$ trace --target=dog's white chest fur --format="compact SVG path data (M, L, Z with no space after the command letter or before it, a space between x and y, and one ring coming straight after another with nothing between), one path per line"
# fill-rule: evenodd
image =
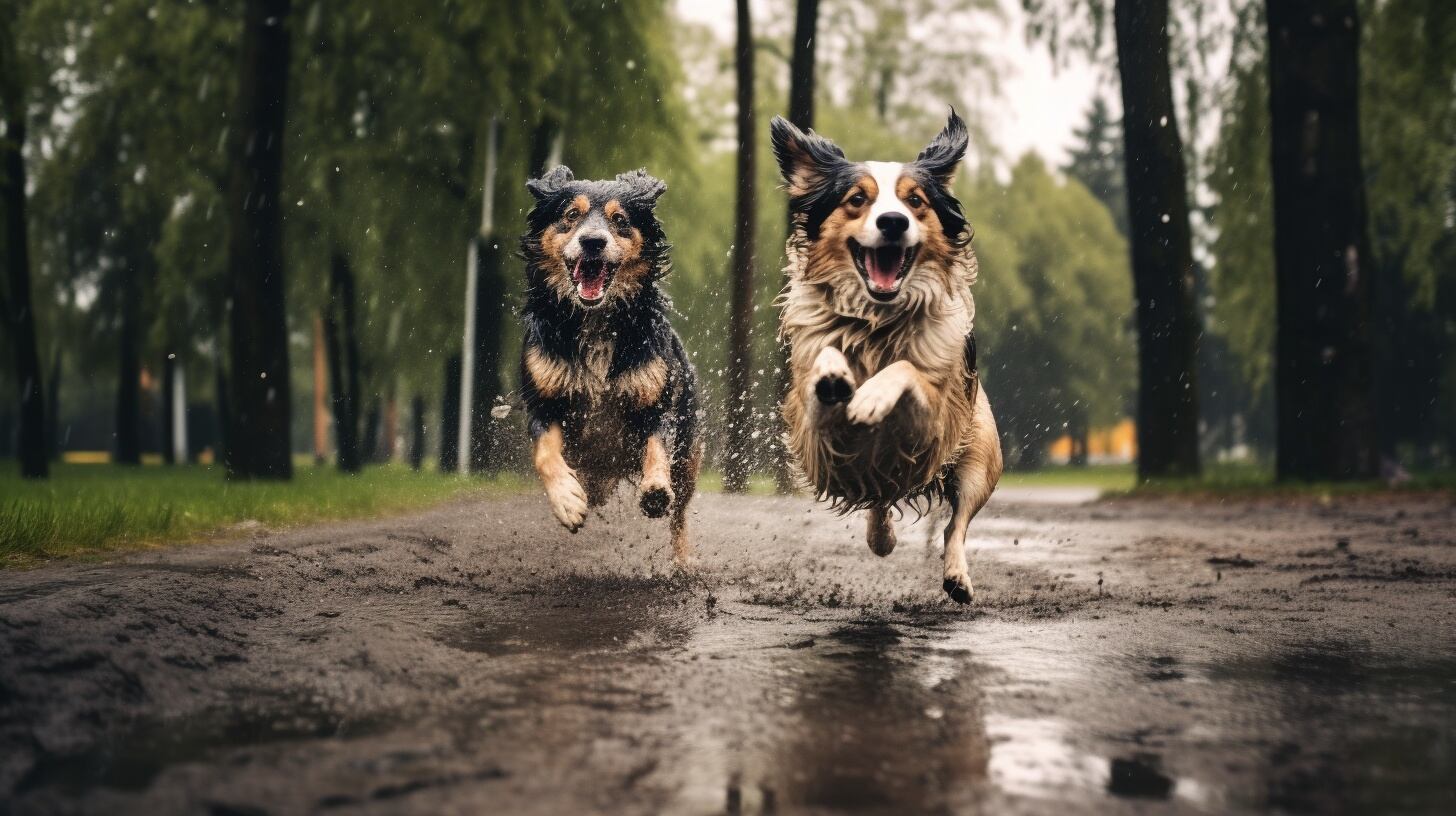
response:
M926 308L909 311L844 314L831 290L794 280L783 297L782 331L791 345L791 365L796 373L795 392L785 404L790 444L816 492L852 506L893 502L924 488L960 455L971 413L969 382L965 359L965 343L973 328L974 306L969 293L949 292ZM917 410L888 412L895 400L880 408L889 421L866 423L847 417L845 408L819 405L814 395L814 363L826 348L840 351L855 383L864 393L861 404L874 402L873 391L888 384L874 376L899 361L910 362L932 388L933 397Z

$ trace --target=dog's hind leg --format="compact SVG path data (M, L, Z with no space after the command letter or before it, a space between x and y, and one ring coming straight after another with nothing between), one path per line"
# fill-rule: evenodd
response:
M546 490L553 512L559 521L573 533L583 525L587 511L587 496L576 476L563 457L564 437L560 424L553 424L535 440L533 457L536 470Z
M691 548L687 532L687 508L695 493L703 452L703 445L699 443L692 446L690 454L672 463L671 476L675 496L670 525L675 564L680 568L687 566L691 553Z
M644 514L651 518L659 518L666 515L673 502L674 493L670 478L670 469L668 453L661 437L655 434L648 437L645 446L642 465L642 476L640 488L640 506Z
M969 524L989 499L1002 473L1002 458L996 424L983 388L978 393L969 435L969 443L955 469L953 489L949 493L953 513L945 531L943 587L952 600L962 604L970 604L973 594L965 548L965 541Z
M888 556L896 546L897 541L890 507L874 507L867 512L867 538L870 549L877 555L881 557Z

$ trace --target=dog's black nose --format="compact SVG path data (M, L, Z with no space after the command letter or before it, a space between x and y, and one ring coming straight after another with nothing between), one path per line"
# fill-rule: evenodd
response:
M876 219L876 225L887 240L894 241L898 240L909 228L909 219L904 214L891 212L882 214Z
M606 246L607 240L604 236L593 235L591 236L582 236L579 240L581 246L584 252L589 255L598 255L602 253Z

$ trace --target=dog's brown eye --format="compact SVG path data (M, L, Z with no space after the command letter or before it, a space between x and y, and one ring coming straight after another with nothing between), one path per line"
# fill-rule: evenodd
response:
M860 207L867 203L867 196L861 192L857 192L849 198L847 203L854 207Z
M913 208L918 208L924 205L924 200L917 194L912 193L906 200L906 203Z
M569 223L576 221L580 217L580 213L574 208L567 210L563 219Z
M613 222L617 227L625 229L629 226L629 220L624 214L618 213L613 218Z

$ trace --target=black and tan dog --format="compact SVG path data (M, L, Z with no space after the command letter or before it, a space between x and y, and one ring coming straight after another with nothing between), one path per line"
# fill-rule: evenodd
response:
M698 400L694 370L668 320L669 304L656 283L669 270L669 245L654 210L665 184L641 171L621 174L611 181L580 181L564 166L526 184L535 201L521 245L527 276L521 385L534 449L534 462L557 520L574 532L582 526L589 506L602 505L623 478L639 482L641 510L650 517L669 515L675 560L684 565L689 555L685 513L694 490L703 451L697 437Z
M977 270L969 225L949 186L969 140L963 121L952 111L946 128L911 162L849 162L836 144L776 117L771 127L772 142L790 198L794 227L788 243L788 283L780 299L782 338L789 344L792 385L783 405L790 447L817 493L843 510L868 508L868 541L875 554L888 555L896 543L890 511L899 503L944 496L953 508L945 534L943 587L953 600L968 604L973 596L964 546L968 524L988 500L1001 474L1002 459L995 421L975 369L974 302L970 292Z

